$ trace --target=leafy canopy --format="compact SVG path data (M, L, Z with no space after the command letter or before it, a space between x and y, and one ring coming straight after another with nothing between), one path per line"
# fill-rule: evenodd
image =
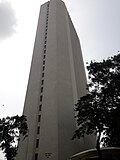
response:
M76 120L77 118L77 123L79 128L76 131L73 137L73 139L77 137L80 138L85 136L85 134L89 135L94 133L95 131L98 135L96 147L99 148L100 144L102 140L105 146L120 146L120 137L119 139L120 131L120 127L119 123L120 117L120 53L118 53L118 54L114 56L102 61L102 62L91 61L91 63L87 66L88 72L88 76L89 82L87 86L88 94L80 98L75 106L75 110L77 111ZM104 136L100 141L101 137L101 132Z
M26 121L26 117L24 116L20 116L20 117L17 115L18 116L8 117L0 119L0 147L3 151L5 154L5 158L6 156L7 160L14 160L15 155L16 157L18 146L17 148L17 143L19 139L19 135L22 134L24 139L27 135L28 129Z

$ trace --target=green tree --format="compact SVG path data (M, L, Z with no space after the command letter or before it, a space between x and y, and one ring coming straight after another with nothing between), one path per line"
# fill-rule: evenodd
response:
M114 56L102 61L102 62L91 61L91 63L87 66L88 72L88 76L89 82L87 86L88 94L80 98L75 106L75 110L77 111L76 119L77 119L78 128L75 133L73 137L73 139L77 137L80 138L85 136L85 134L89 135L95 133L96 133L97 137L96 146L98 153L98 157L101 158L102 156L100 150L100 144L102 141L104 146L119 146L120 148L120 136L119 138L120 131L120 127L119 123L120 117L120 55L118 52L118 54ZM104 134L103 138L101 138L101 134Z
M20 116L16 115L18 116L8 117L0 119L0 147L3 151L5 154L5 158L6 156L7 160L14 160L15 155L16 157L18 147L17 146L18 141L19 139L19 135L22 134L24 139L27 135L28 129L27 124L26 120L27 121L25 116Z

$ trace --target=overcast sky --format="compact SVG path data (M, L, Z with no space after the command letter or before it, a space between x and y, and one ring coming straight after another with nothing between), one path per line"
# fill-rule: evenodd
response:
M0 111L1 109L0 116L1 117L9 115L9 116L18 114L21 115L23 107L28 78L34 43L37 24L38 17L39 13L40 5L47 1L45 0L0 0ZM68 9L70 15L77 32L80 39L83 56L85 64L91 60L101 60L116 53L120 48L120 0L64 0Z

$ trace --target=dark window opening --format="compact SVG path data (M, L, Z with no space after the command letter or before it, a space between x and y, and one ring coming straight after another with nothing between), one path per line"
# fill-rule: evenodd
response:
M38 160L38 153L35 153L35 160Z
M46 52L46 50L44 50L44 55Z
M43 91L43 87L41 87L41 94Z
M42 105L39 105L39 111L41 111Z
M44 84L44 80L42 80L41 83L42 86Z
M42 121L41 120L41 115L38 115L38 122Z
M43 66L43 72L45 70L45 66Z
M42 101L43 96L40 96L40 101Z
M46 55L45 56L44 54L43 59L45 59Z
M39 139L37 139L36 142L36 148L40 147L39 146Z
M44 73L42 73L42 77L44 77Z
M40 127L38 125L37 130L37 134L40 134Z
M46 45L44 45L45 50L46 49Z

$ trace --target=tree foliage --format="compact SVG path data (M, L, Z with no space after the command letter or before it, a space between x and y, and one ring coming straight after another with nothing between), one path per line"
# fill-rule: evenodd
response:
M77 115L76 117L79 128L76 131L73 137L74 138L78 137L79 138L84 137L86 133L88 135L93 134L95 131L98 136L97 137L96 147L99 151L100 149L100 142L102 141L105 147L106 146L119 146L120 148L120 126L119 122L120 118L120 56L119 52L118 54L114 56L102 61L102 62L91 61L91 63L87 66L88 72L88 76L89 82L87 86L88 94L80 98L75 106L75 110L77 111ZM101 134L103 134L104 135L102 139L101 138Z
M27 136L28 126L27 128L26 117L24 116L20 116L20 117L17 115L18 116L8 117L0 119L0 147L3 151L5 154L5 158L6 156L7 160L14 160L15 155L16 157L18 146L17 148L17 143L19 139L19 135L22 134L24 138Z

